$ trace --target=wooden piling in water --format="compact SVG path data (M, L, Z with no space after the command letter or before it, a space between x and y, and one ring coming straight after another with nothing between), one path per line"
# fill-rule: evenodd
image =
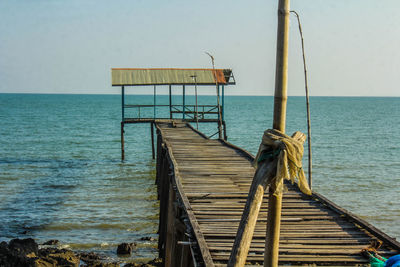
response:
M151 131L151 138L152 154L152 158L155 159L155 154L154 139L154 123L152 122L150 123Z
M125 158L124 143L124 123L122 120L121 125L121 160L124 160Z
M125 88L123 85L121 88L121 117L122 115L121 122L121 160L123 160L125 159L124 142L124 129L125 111Z
M224 139L226 142L228 138L226 130L226 125L225 121L222 122L223 126L223 131Z

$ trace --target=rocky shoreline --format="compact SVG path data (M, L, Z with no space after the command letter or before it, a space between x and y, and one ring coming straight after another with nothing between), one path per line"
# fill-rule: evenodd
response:
M25 267L41 267L64 266L71 266L112 267L120 267L122 263L118 262L106 262L104 257L93 252L89 253L76 252L66 249L60 249L54 246L58 244L58 240L50 240L44 243L39 246L32 237L25 239L14 239L9 242L0 242L0 266L7 267L13 267L18 266ZM155 259L145 263L126 263L122 266L127 267L151 267L162 266L162 261L159 259ZM130 254L135 243L124 243L118 246L118 254Z

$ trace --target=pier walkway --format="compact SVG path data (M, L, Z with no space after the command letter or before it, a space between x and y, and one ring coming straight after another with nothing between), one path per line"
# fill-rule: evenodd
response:
M255 170L251 164L254 157L247 152L222 140L211 140L195 130L188 123L156 123L157 133L157 184L160 203L159 246L160 256L164 258L165 266L226 266L231 250ZM279 257L279 265L299 265L362 266L370 262L359 253L374 239L382 241L383 245L378 251L380 255L387 257L399 253L400 249L399 243L374 227L319 195L305 196L296 187L288 184L288 192L284 192ZM265 241L268 198L267 189L247 259L248 265L263 265Z

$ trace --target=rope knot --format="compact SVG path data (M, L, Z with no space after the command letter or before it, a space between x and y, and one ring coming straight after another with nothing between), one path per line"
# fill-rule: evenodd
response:
M267 129L264 133L257 155L253 164L256 168L259 163L267 159L278 158L276 176L269 182L269 186L272 188L275 195L282 193L284 189L284 179L290 180L294 184L297 177L299 189L304 193L311 196L311 192L302 167L302 159L304 150L303 145L306 139L306 135L298 131L291 136L289 136L275 129Z

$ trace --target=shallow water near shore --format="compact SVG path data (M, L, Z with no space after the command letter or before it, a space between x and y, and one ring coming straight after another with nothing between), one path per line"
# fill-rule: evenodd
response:
M150 128L149 124L127 125L125 129L126 161L120 162L120 95L62 95L0 94L0 233L0 241L16 238L33 237L40 243L57 238L65 246L75 250L92 251L105 254L112 259L119 259L115 254L117 245L123 242L135 242L139 244L129 259L148 260L157 256L157 241L140 240L145 237L157 238L159 208L154 184L155 178L155 162L151 157ZM383 230L391 236L400 238L400 98L347 98L311 97L313 152L313 189ZM255 154L264 130L272 126L273 97L245 97L227 96L225 100L225 116L229 141ZM290 97L288 103L287 130L290 134L297 130L307 133L304 97ZM129 103L152 104L153 96L128 96ZM200 125L200 129L210 135L216 131L216 124ZM215 102L213 97L201 96L198 104ZM158 96L158 104L168 103L168 96ZM173 101L181 101L177 95ZM194 97L188 96L188 103Z

